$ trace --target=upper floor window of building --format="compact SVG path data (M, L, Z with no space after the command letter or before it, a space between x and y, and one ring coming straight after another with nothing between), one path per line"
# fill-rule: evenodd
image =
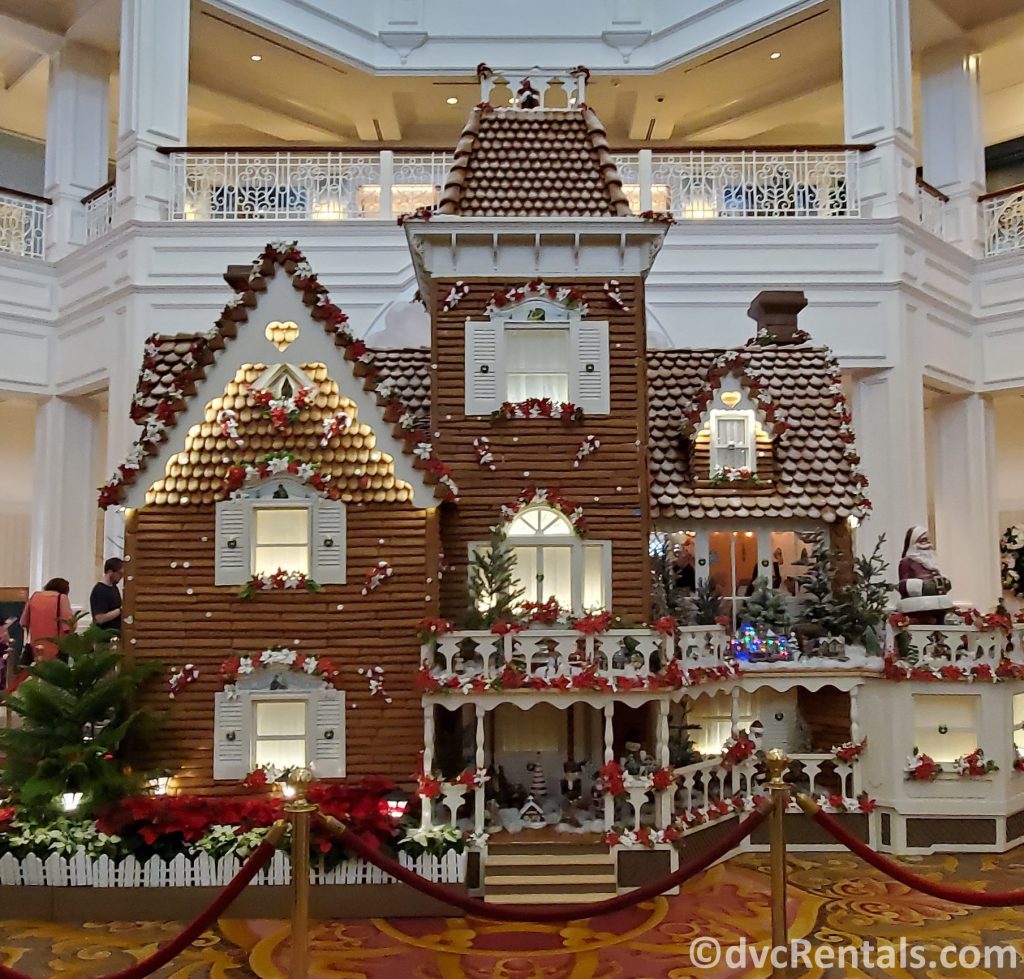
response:
M712 410L710 419L711 441L711 470L713 475L717 472L744 469L756 472L756 455L755 418L753 410L748 409L740 410Z
M610 410L608 322L583 320L552 304L531 302L511 313L498 311L487 321L467 321L465 329L465 410L468 415L489 414L506 402L519 403L534 398L574 404L590 415L608 414Z

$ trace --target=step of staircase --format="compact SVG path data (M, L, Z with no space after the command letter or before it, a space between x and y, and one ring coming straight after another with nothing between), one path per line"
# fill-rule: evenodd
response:
M518 843L504 843L488 848L485 876L485 900L500 903L529 904L589 903L603 900L616 894L615 859L604 844Z

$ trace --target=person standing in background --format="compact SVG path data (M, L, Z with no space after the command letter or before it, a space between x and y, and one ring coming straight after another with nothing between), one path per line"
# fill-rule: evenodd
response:
M121 617L122 598L118 586L123 577L124 562L121 558L113 557L107 559L104 565L104 574L102 579L94 586L90 595L90 607L93 623L102 628L120 635L122 622Z
M46 583L42 590L36 592L30 597L23 610L20 622L26 634L23 651L23 665L29 665L36 659L53 659L59 654L55 640L71 631L73 616L69 598L70 586L68 580L61 578L53 578Z

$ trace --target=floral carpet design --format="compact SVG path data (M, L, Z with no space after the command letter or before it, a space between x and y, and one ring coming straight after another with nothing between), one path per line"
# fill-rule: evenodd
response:
M310 976L320 979L696 979L760 979L770 975L770 967L702 969L689 958L693 940L711 937L726 945L764 943L770 932L767 856L748 855L713 868L672 896L659 898L618 914L560 924L506 924L471 918L333 920L316 924L310 938ZM790 857L788 914L791 939L806 939L816 944L846 945L898 943L901 937L920 946L1007 944L1019 949L1024 962L1024 909L967 909L921 895L887 879L845 853L798 854ZM175 923L114 923L75 925L23 922L0 922L0 959L30 976L100 977L135 963L176 932ZM286 979L289 952L287 923L269 920L226 920L158 974L163 979ZM1003 855L938 855L908 860L919 873L987 891L1017 887L1024 869L1023 849ZM1023 974L1020 970L851 970L844 968L796 972L814 979L972 977L976 979L1002 979Z

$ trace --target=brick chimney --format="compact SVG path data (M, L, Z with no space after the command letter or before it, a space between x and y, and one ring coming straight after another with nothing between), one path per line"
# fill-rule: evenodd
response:
M748 308L747 315L758 323L757 338L761 343L790 344L802 342L807 336L798 328L798 313L807 306L807 299L803 291L762 291L754 299Z

